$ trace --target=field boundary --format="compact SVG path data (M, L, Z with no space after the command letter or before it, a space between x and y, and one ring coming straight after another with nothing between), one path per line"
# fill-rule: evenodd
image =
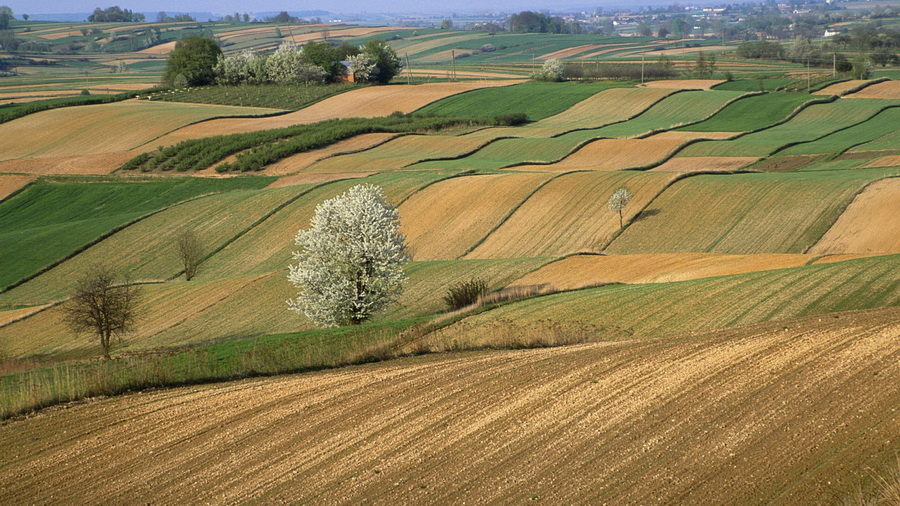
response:
M177 202L150 212L119 225L81 246L71 253L56 261L43 267L34 273L23 278L0 290L0 294L5 293L45 273L69 260L106 239L123 230L150 217L180 205L200 199L220 194L225 192L210 192Z
M482 173L472 170L468 170L453 174L433 180L419 187L399 201L395 207L398 208L413 196L433 185L443 181L460 177L483 175L489 175L486 173Z
M886 81L890 81L892 79L885 77L880 78L876 79L861 84L842 93L839 95L842 97L858 92L872 85L881 83Z
M791 142L777 148L763 158L767 158L792 147L808 143L815 142L829 136L843 131L863 124L871 120L880 114L890 109L900 107L900 104L889 104L879 109L868 117L855 123L845 126L810 140ZM834 155L836 157L843 153L847 150L855 146L855 145ZM833 157L829 157L825 159L833 159ZM864 142L859 144L864 144Z
M15 190L6 196L1 198L0 199L0 204L24 191L28 188L36 183L42 179L40 177L31 181L30 181L21 187ZM0 174L1 175L18 175L16 174ZM27 173L22 175L28 175ZM0 293L2 293L2 290L0 290Z
M648 105L643 109L629 117L624 119L600 125L601 126L586 128L577 128L561 132L550 136L549 138L556 138L571 133L581 131L594 130L626 122L636 118L644 114L652 108L670 97L679 93L691 91L704 91L706 90L692 89L677 89L668 94L667 94ZM566 113L564 111L559 114ZM635 89L639 89L636 86Z
M505 136L503 137L498 137L489 139L485 142L469 151L461 154L448 157L443 157L427 158L412 162L402 166L399 168L408 168L421 163L425 163L441 161L447 161L458 160L473 155L491 144L500 140L511 139L517 139L522 137ZM427 135L425 134L414 134L417 135Z
M663 133L676 130L703 122L711 118L723 110L730 105L742 99L765 94L765 92L755 91L745 93L730 100L704 118L694 121L682 124L674 125L671 127L652 130L629 138L639 139L648 138L660 133Z
M457 260L461 259L472 252L492 235L496 231L511 218L514 213L537 192L551 182L566 175L582 172L590 172L588 171L572 171L558 174L551 177L537 186L530 192L516 205L490 230L481 238L455 259Z
M846 212L848 208L852 205L856 198L872 185L884 180L900 178L900 175L894 175L892 176L886 176L868 182L864 185L851 197L848 200L836 217L834 221L828 226L819 238L802 252L804 254L808 254L808 251L818 245L824 237L834 226ZM821 256L829 256L828 254Z

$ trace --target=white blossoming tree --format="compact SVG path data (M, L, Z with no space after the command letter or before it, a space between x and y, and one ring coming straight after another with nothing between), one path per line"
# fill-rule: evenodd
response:
M559 82L563 80L564 74L564 67L562 62L557 59L549 59L544 62L540 71L536 72L533 76L534 79L538 80Z
M402 267L408 260L405 239L399 232L399 216L397 210L386 200L382 188L369 184L361 184L353 187L343 194L318 205L308 229L299 231L294 241L301 249L292 255L297 264L290 265L288 278L299 290L297 298L288 301L289 310L307 315L316 325L328 327L361 323L396 300L402 292L402 285L406 278Z
M623 187L614 192L608 201L608 209L619 214L620 222L620 229L623 229L623 211L624 209L633 197L633 194Z

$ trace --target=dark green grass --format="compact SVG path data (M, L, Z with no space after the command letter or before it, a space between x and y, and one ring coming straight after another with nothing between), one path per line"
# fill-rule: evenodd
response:
M775 92L743 98L732 103L707 120L690 126L684 127L683 130L706 132L732 132L749 131L765 127L784 119L803 103L818 98L803 94Z
M215 86L169 91L154 94L152 99L172 102L180 102L238 106L249 107L262 107L289 110L297 110L332 96L362 87L361 85L345 83L339 84L306 86L269 84L261 85Z
M781 152L786 155L840 153L851 147L869 142L894 132L900 127L900 106L882 111L867 121L846 129L836 132L814 141L796 145Z
M85 245L122 225L143 215L180 201L208 193L250 188L262 188L271 182L272 178L255 177L223 179L174 179L143 182L38 182L0 204L0 281L0 287L7 287L74 253Z
M416 112L417 115L460 116L491 116L515 113L525 113L530 121L536 121L560 113L578 102L606 89L631 86L631 83L585 83L567 82L561 83L539 82L528 82L512 86L481 89L449 97L428 105Z
M791 83L795 79L785 78L763 78L761 79L741 79L725 82L718 85L714 86L714 90L750 91L775 91Z

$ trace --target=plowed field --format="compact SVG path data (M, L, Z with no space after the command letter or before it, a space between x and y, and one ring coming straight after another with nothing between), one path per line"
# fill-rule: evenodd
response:
M891 156L882 157L872 161L864 166L868 168L885 167L889 167L900 166L900 155L889 155Z
M871 254L900 253L900 179L892 178L875 182L860 193L818 243L809 250L809 254L841 254L850 253Z
M685 142L680 139L668 140L653 137L645 139L602 139L594 141L584 146L561 161L552 164L539 166L540 170L557 171L564 172L578 170L611 171L629 168L643 167L659 161ZM534 169L535 167L522 166L526 169Z
M600 251L619 229L619 215L608 210L606 203L608 196L621 187L627 187L635 196L625 211L625 220L629 220L671 180L674 175L661 173L585 172L563 175L546 184L519 207L507 220L466 258L506 258L536 256L558 256L581 251Z
M223 119L208 121L180 129L158 140L154 144L171 145L184 140L213 135L222 135L286 127L338 118L386 116L396 111L409 113L439 99L466 91L485 87L511 85L520 81L474 81L454 83L436 83L410 86L406 85L376 86L353 90L327 99L295 112L275 117L248 119Z
M0 201L12 193L18 190L35 179L33 176L11 175L0 174Z
M535 350L434 355L324 372L164 390L76 404L5 424L0 431L0 498L5 503L42 502L180 503L291 502L357 503L366 502L444 504L470 501L503 502L685 504L828 503L851 494L865 477L893 462L900 435L900 330L898 309L739 328L677 339L617 342Z
M561 290L575 289L605 283L649 283L668 282L800 266L804 265L814 257L807 255L776 254L758 255L725 255L698 253L676 253L670 254L600 255L577 255L554 262L514 282L513 286L549 284Z
M9 172L26 173L36 175L51 175L55 174L68 175L92 175L109 174L140 152L142 148L131 151L124 151L112 153L105 153L82 155L27 158L0 161L0 172Z
M812 93L814 95L840 95L867 82L867 80L849 80L839 83L833 84Z
M126 151L152 141L158 137L187 124L212 117L271 113L272 109L264 109L213 105L136 101L126 101L115 103L62 108L32 114L0 125L0 160L28 157L38 157L69 156Z
M455 178L437 183L413 195L399 208L401 219L401 232L405 234L412 248L414 260L454 259L466 253L471 246L484 237L499 224L506 215L540 184L550 178L549 174L519 174L487 175Z
M864 88L858 92L848 95L848 97L857 98L896 99L900 99L900 81L892 80L875 84Z
M687 172L714 171L730 171L737 170L756 161L757 157L689 157L681 158L675 157L652 169L654 171Z
M693 80L669 80L651 81L644 84L645 87L652 88L675 89L695 89L709 90L714 86L723 82L722 80L700 79L695 79ZM651 53L645 53L649 55Z
M485 139L467 136L437 135L404 135L373 148L355 153L327 158L313 164L306 169L309 172L325 172L332 173L346 171L352 172L400 169L424 160L438 158L453 158L476 150L487 142Z

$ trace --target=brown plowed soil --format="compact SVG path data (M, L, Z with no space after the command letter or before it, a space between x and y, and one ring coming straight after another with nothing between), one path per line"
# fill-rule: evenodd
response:
M433 504L543 501L548 504L819 504L845 497L873 472L892 462L900 446L900 308L741 327L702 335L646 341L628 341L534 350L433 355L332 371L158 391L65 406L0 426L0 499L4 503L226 503L247 502Z
M870 98L893 99L900 99L900 81L892 80L875 84L864 88L858 92L847 95L847 97L856 98Z
M840 95L867 82L867 80L850 80L831 85L812 93L814 95Z
M803 266L814 257L806 255L794 254L729 255L701 253L664 253L658 254L612 255L605 256L593 255L575 255L547 265L514 282L511 286L524 286L549 284L560 290L574 289L606 283L647 283L670 282L783 268Z
M375 86L355 90L332 97L295 112L268 118L236 118L211 120L185 127L154 141L155 145L172 145L185 140L208 136L247 132L286 127L338 118L386 116L396 111L409 113L439 99L466 91L486 87L513 85L520 81L506 81L479 81L452 83L437 83L411 86L407 85Z
M112 153L103 153L75 156L35 158L28 158L0 161L0 172L15 172L39 175L59 174L76 175L88 175L107 174L113 171L142 151L142 148L137 150ZM148 145L146 149L152 149Z
M887 167L900 166L900 155L891 155L879 158L865 165L864 168L879 167Z
M35 179L33 176L15 175L10 175L0 174L0 200L3 199Z
M646 166L662 159L685 141L678 139L671 140L659 139L655 136L647 139L602 139L591 142L562 160L553 164L536 166L522 166L513 168L519 170L542 170L558 172L565 172L579 170L611 171Z
M758 157L685 157L681 158L675 157L651 170L656 171L683 172L731 171L739 169L756 161Z
M900 178L890 178L873 183L857 196L828 231L808 252L815 255L852 253L871 254L900 252Z

